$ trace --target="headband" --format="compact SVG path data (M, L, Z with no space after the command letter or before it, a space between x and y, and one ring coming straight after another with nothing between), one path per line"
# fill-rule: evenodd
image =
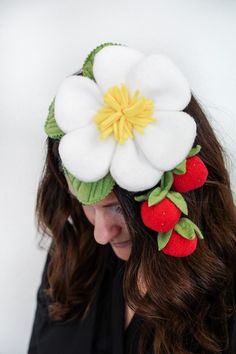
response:
M188 82L183 74L167 56L160 54L145 55L141 52L120 44L106 43L95 48L88 56L83 64L82 75L71 75L63 80L51 105L45 125L45 132L51 139L59 139L59 153L65 174L69 180L78 200L87 205L99 202L111 192L115 184L127 190L135 193L135 200L141 203L141 217L144 224L151 229L157 231L158 249L166 254L178 257L190 255L196 249L198 239L204 238L198 227L188 217L188 207L182 193L201 187L205 183L208 173L207 168L198 155L201 146L193 146L196 135L196 124L193 117L183 111L190 101L191 93Z

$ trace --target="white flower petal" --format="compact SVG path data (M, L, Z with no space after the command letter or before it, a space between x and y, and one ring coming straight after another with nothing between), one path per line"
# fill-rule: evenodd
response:
M112 161L110 171L111 174L118 185L127 190L135 192L140 191L151 188L157 184L161 178L163 171L160 171L152 167L148 162L145 157L136 145L132 139L128 139L124 144L117 144L117 145Z
M70 173L83 182L94 182L104 177L108 173L115 146L115 141L111 137L101 142L98 131L94 123L69 133L62 137L59 146L59 153L63 163Z
M55 100L55 118L58 124L62 131L66 133L72 130L85 126L90 123L97 110L102 104L102 96L100 91L96 84L93 81L86 77L77 76L73 75L65 79L61 84L58 90Z
M93 67L93 72L96 82L103 92L107 91L111 87L115 85L119 85L125 83L127 74L132 67L145 56L139 51L123 46L119 45L111 45L113 46L108 46L99 51L95 56Z
M128 72L126 83L132 93L138 88L143 96L153 99L155 103L155 109L165 111L178 110L176 111L182 110L186 107L190 100L191 94L187 80L179 69L169 58L164 55L150 55L139 62Z
M143 135L134 130L135 138L137 143L149 162L156 168L162 170L167 171L172 169L186 158L194 142L196 135L196 124L193 118L185 112L155 112L155 116L158 121L150 124L144 129Z

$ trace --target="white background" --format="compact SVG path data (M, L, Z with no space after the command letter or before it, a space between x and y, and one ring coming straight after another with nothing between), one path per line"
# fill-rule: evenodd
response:
M39 240L34 223L34 211L36 192L44 157L44 143L46 138L43 127L48 107L62 79L80 68L87 54L96 46L107 41L122 43L148 54L161 52L169 55L187 76L193 90L212 116L211 121L222 143L230 155L231 161L230 167L232 183L235 190L236 174L233 165L236 161L236 146L234 138L236 131L235 119L236 115L235 97L236 91L236 1L226 0L132 0L98 0L67 0L23 1L1 0L0 5L0 129L0 214L1 218L0 233L0 354L26 354L34 314L36 294L46 253L38 249L37 244Z

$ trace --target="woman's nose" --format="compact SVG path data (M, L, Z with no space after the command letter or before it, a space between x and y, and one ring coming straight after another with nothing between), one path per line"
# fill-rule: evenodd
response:
M100 244L104 245L112 241L118 236L121 231L121 227L115 223L114 222L111 217L107 216L106 217L103 213L101 214L97 213L95 217L94 224L94 237L96 241Z

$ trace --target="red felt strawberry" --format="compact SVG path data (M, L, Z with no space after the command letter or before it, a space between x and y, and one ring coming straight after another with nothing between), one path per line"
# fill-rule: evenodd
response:
M195 233L193 240L191 240L183 237L173 230L170 239L167 244L161 251L167 255L168 255L176 257L184 257L189 255L193 253L195 250L197 246L198 238Z
M200 187L204 184L206 180L208 175L208 171L205 165L201 159L197 156L192 156L192 157L186 159L186 173L184 174L173 174L174 178L173 185L173 189L178 192L187 192L191 190L193 190Z
M141 206L141 216L144 224L151 229L160 232L165 232L173 228L179 220L181 215L181 210L171 201L167 198L165 198L157 204L152 206L148 206L148 202L144 201Z

